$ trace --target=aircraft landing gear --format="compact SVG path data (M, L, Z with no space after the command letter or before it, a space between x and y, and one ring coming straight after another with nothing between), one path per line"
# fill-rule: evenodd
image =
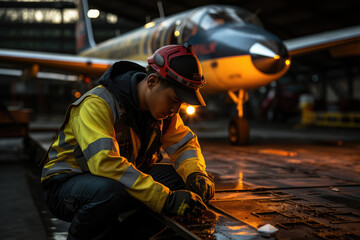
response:
M232 145L245 145L248 143L249 139L249 129L248 122L246 118L239 118L238 116L234 116L231 120L229 126L229 140Z
M233 91L229 91L228 93L231 98L237 105L237 107L238 115L232 118L229 125L229 140L232 145L244 145L248 144L249 140L249 127L247 119L243 116L243 105L247 100L248 102L248 92L242 89L240 90L239 91L237 96Z

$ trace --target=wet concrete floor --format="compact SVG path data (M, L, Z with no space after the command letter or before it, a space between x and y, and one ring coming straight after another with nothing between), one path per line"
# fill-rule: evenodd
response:
M198 134L207 165L207 171L214 176L216 184L215 198L210 202L210 209L217 214L215 223L209 227L213 230L207 238L212 239L260 239L256 230L267 223L279 229L273 239L360 239L360 131L356 129L343 129L311 128L294 130L293 128L279 125L267 125L257 124L251 126L251 143L246 146L230 146L227 140L226 121L214 123L190 123L191 128ZM2 183L14 177L15 172L26 177L21 184L24 190L16 196L1 197L2 201L12 201L7 198L24 196L28 205L19 204L33 210L26 213L36 220L23 221L23 231L27 231L35 225L40 229L37 237L21 239L66 239L67 223L58 220L49 213L43 203L36 170L29 162L33 161L34 156L27 156L29 161L12 163L1 161L1 169L12 169L12 175L5 175L5 170L1 172ZM20 234L14 230L19 223L12 220L24 215L26 210L15 206L12 211L1 211L7 214L6 219L2 217L3 228L0 232L0 239L19 239ZM39 133L31 135L38 145L47 148L54 133ZM210 229L205 228L200 230L190 222L181 222L199 236ZM5 194L9 186L2 184L0 189ZM170 235L169 239L182 239L177 235ZM7 156L1 155L2 159ZM17 168L19 164L23 167Z
M259 126L252 135L251 145L245 146L230 146L222 134L217 137L202 138L199 132L200 141L207 164L207 170L214 175L216 184L216 194L211 204L227 213L257 229L266 224L270 224L279 229L276 235L276 239L360 239L360 131L339 131L339 129L303 129L297 130L275 126L270 128Z

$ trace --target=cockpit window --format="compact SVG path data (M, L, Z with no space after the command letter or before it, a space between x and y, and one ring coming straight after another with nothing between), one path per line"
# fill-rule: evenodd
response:
M204 15L203 17L199 23L201 29L206 30L216 27L225 23L234 23L253 24L258 25L262 27L262 25L260 21L255 15L248 11L240 8L222 7L212 7L208 9L208 10Z
M186 39L183 38L183 41L187 41L189 37L195 35L199 31L203 31L211 29L227 23L253 24L258 26L263 27L262 24L256 15L244 9L235 7L223 6L212 6L207 8L202 8L197 11L189 16L185 25L183 29L183 35Z

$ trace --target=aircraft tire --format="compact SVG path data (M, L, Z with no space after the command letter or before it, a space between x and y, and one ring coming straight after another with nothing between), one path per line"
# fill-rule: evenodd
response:
M240 118L236 116L231 119L229 126L229 140L232 145L244 145L248 144L249 140L249 127L248 122L246 118Z

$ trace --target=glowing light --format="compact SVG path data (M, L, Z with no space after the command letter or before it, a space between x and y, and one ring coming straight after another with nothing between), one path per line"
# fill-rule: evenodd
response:
M59 12L55 14L54 15L52 19L52 23L60 24L62 20L62 17L60 12Z
M100 13L99 10L95 9L91 9L87 12L87 16L90 18L95 18L99 17Z
M195 108L192 106L188 106L186 109L187 114L192 115L195 113Z
M177 29L174 33L174 36L177 37L181 34L180 33Z
M118 17L116 15L109 13L106 15L107 22L114 24L117 23L118 19Z
M144 25L145 28L150 28L154 26L155 26L155 22L150 22Z
M91 78L89 77L85 77L83 81L85 82L83 83L89 84L91 82Z
M38 10L38 11L35 12L35 18L37 22L42 22L44 18L43 13L42 12Z
M274 58L275 59L277 60L281 58L280 57L279 55L275 55Z
M73 23L77 21L78 17L78 11L74 9L64 9L63 12L63 19L64 23Z
M285 61L286 66L287 65L290 65L291 61L289 59Z
M76 91L74 95L76 98L80 98L81 97L81 93L77 91L77 93Z

